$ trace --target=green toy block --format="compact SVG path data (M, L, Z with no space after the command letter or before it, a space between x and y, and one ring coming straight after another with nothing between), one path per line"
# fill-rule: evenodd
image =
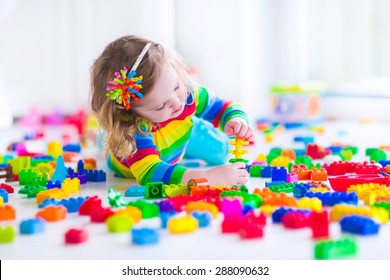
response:
M164 191L167 197L172 197L180 195L189 195L190 190L189 190L188 186L187 186L183 184L173 184L169 185L164 185Z
M262 165L255 165L251 166L251 167L249 171L250 177L261 177L262 173L262 169L265 167Z
M274 186L269 186L269 188L272 192L281 193L292 193L295 184L293 183L282 183L284 184L272 185Z
M4 227L4 228L0 226L0 243L9 243L13 242L13 241L15 237L15 232L14 228L10 226Z
M117 208L115 207L125 206L126 204L124 201L121 193L115 191L114 189L110 188L108 190L108 197L109 205L112 207Z
M19 184L24 186L33 183L34 179L38 177L37 176L36 173L32 170L31 170L24 169L19 172Z
M40 191L46 190L48 189L44 186L41 186L32 184L30 185L24 186L23 188L19 189L18 193L21 194L26 194L28 198L32 198L36 197L37 193L41 192Z
M260 207L262 204L262 199L259 195L255 194L249 194L244 197L243 205L250 205L256 208Z
M247 189L246 185L241 185L239 188L240 192L243 192L248 193L248 187Z
M150 183L146 183L144 194L145 199L160 199L164 198L164 187L162 182L148 182Z
M295 164L299 165L301 164L305 164L303 165L308 166L314 163L313 162L313 161L311 157L307 156L297 156L295 160Z
M371 160L378 162L381 160L387 160L387 155L385 151L378 149L377 149L373 151L372 152L370 155L370 161L373 161Z
M379 202L375 202L373 205L373 207L378 207L386 209L389 213L389 217L390 215L390 201L383 201Z
M149 203L145 201L141 200L136 200L138 201L132 201L127 204L128 206L132 206L138 208L142 213L142 218L146 219L149 218L158 217L160 213L160 209L159 206L153 203Z
M249 161L250 160L242 159L229 159L229 163L233 163L238 162L248 163Z
M132 227L134 222L132 218L124 215L112 215L106 220L106 224L109 232L115 233L128 232L129 232Z
M13 174L18 174L24 169L30 169L31 167L30 157L26 156L19 156L21 157L16 157L18 158L8 160L8 163L12 165L13 170Z
M357 244L356 240L348 238L336 240L329 240L319 241L315 243L314 248L314 253L315 259L325 260L330 259L339 259L348 257L356 255L357 251Z

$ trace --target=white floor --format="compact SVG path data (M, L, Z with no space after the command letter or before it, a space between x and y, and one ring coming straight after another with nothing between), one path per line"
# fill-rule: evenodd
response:
M19 224L22 220L34 217L38 209L34 199L28 199L16 192L21 187L14 183L16 193L9 195L9 204L16 208L17 216L16 221L4 221L0 222L1 227L13 225L17 233L14 242L7 244L0 244L0 259L136 259L264 259L277 260L296 259L300 260L313 259L314 247L310 229L288 230L279 225L272 224L272 219L268 219L263 238L249 241L243 240L236 234L221 234L221 216L214 220L210 227L198 230L194 233L182 235L173 235L163 229L159 230L160 234L160 241L158 245L144 246L136 246L131 243L131 237L130 233L113 234L108 232L105 224L99 224L91 223L88 218L74 213L68 215L66 220L53 223L47 223L45 233L29 236L19 234ZM355 160L365 160L364 148L390 144L390 124L359 124L352 122L342 123L338 122L326 124L324 134L315 134L316 142L325 146L330 145L334 142L360 146L360 151ZM351 259L390 259L390 224L381 227L380 232L377 236L365 237L356 236L358 247L358 254ZM275 136L275 140L271 143L265 143L263 137L259 132L255 146L249 148L248 160L253 160L261 153L267 153L271 147L302 147L302 143L293 143L294 136L315 135L306 129L295 129L286 131ZM107 182L82 184L82 190L77 196L87 196L97 195L102 198L104 206L108 206L107 196L109 187L123 193L129 187L135 184L133 180L119 179L109 173ZM89 233L89 240L81 245L68 246L64 244L64 232L71 228L85 228ZM19 127L0 131L0 154L4 154L6 146L11 141L19 141L24 134ZM143 220L135 227L149 226L159 228L161 223L158 218ZM257 187L263 187L266 179L252 178L247 185L250 191ZM338 238L342 236L339 223L331 223L331 238ZM58 128L48 128L47 137L53 139L62 133ZM45 149L45 143L29 143L29 148L40 149ZM97 149L90 148L84 151L84 155L89 157L96 154ZM103 161L99 161L99 169L105 169ZM124 200L129 201L129 197Z

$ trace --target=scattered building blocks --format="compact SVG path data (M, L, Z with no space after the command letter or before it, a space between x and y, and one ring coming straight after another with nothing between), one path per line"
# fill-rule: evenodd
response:
M46 188L48 189L52 189L55 188L60 189L62 185L61 181L57 180L58 181L50 181L52 180L48 181L46 184Z
M371 207L371 208L359 206L349 205L343 204L339 204L334 206L333 206L331 210L330 215L332 221L337 221L341 220L344 216L354 215L354 214L363 216L370 217L378 221L382 224L386 224L389 219L389 213L383 208Z
M347 171L346 170L346 163L341 161L337 161L330 164L327 169L327 174L332 176L341 175L345 175Z
M78 244L86 242L88 239L88 232L84 229L77 229L73 228L66 231L65 236L65 243L68 244Z
M159 242L159 234L157 230L156 229L146 228L141 228L139 229L133 229L131 230L132 238L132 243L138 245L142 245L155 244Z
M322 209L322 204L321 200L315 197L311 198L307 197L304 197L298 200L298 207L302 209L308 209L313 211L314 212L320 212Z
M187 215L188 216L180 217L172 217L172 218L168 220L167 227L170 233L177 234L187 233L194 232L198 227L198 220L195 218L191 216Z
M273 223L282 223L282 218L285 214L293 211L293 209L289 208L282 207L280 208L275 210L272 214L272 219Z
M15 231L13 227L11 226L4 227L0 226L0 243L12 243L15 237Z
M32 183L37 176L35 172L33 170L29 169L24 169L20 171L19 176L19 184L22 185L28 185Z
M144 197L145 190L145 186L141 186L135 185L130 187L125 191L124 197Z
M36 194L36 202L37 204L41 204L46 198L54 198L58 200L60 200L64 198L68 198L69 196L69 194L62 189L52 188L54 189L47 190L43 190Z
M344 203L347 204L357 205L358 201L358 197L355 193L337 192L332 192L334 193L328 192L323 193L319 192L314 193L310 191L309 190L306 194L307 197L311 198L315 197L321 200L323 206L333 206L336 204Z
M41 233L44 231L46 222L44 219L38 218L34 218L36 219L32 219L24 220L22 221L19 226L19 230L20 234L27 234L31 235L34 234Z
M330 259L340 259L344 258L351 257L357 254L358 249L356 240L348 238L336 240L329 240L319 241L315 243L314 248L314 255L315 259L325 260Z

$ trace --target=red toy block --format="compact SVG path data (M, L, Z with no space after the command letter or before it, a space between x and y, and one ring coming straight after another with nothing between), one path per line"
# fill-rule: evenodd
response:
M359 163L355 162L346 162L346 172L349 173L355 173L356 167Z
M241 222L243 218L241 215L227 215L229 216L225 216L223 221L221 225L222 231L222 233L234 233L239 232L240 228Z
M283 225L287 228L294 229L298 229L306 227L309 227L311 223L311 213L306 213L297 211L293 211L287 213L283 215L282 220Z
M108 217L114 214L114 210L113 212L110 208L104 208L100 206L97 206L93 207L91 212L90 214L91 222L102 223L106 221Z
M355 172L357 174L378 174L383 171L383 167L379 164L374 161L369 162L365 161L362 163L360 163L356 165Z
M66 218L67 210L68 209L63 206L60 205L56 206L48 206L44 208L36 214L37 219L39 216L48 222L53 222L63 220Z
M305 155L309 156L313 159L315 160L317 159L321 159L330 154L331 154L331 151L327 149L323 149L316 144L309 143L307 146L306 150Z
M345 175L346 173L346 163L341 161L334 161L336 162L333 162L328 166L327 171L328 175L332 176L341 175Z
M259 214L261 215L256 216L252 210L250 213L245 216L242 220L240 224L239 233L240 237L244 239L258 238L263 236L263 230L266 222L266 218L264 213Z
M83 202L80 207L78 213L79 211L79 215L91 215L93 208L98 207L102 208L101 203L102 203L101 199L97 196L92 196L94 197L90 197Z
M16 217L16 212L14 208L10 205L3 205L5 206L0 206L0 221L10 220L14 220Z
M330 221L328 212L327 211L324 211L320 212L313 212L311 220L311 224L310 226L312 230L312 237L313 239L324 238L329 238L329 225Z
M87 241L88 237L88 234L86 230L82 229L69 229L65 234L65 243L68 244L79 244L84 242Z
M6 193L14 193L14 188L7 184L1 183L0 185L0 189L4 189L4 190L8 192Z

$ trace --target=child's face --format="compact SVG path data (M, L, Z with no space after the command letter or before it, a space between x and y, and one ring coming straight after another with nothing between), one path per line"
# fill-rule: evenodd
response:
M142 117L152 122L163 122L170 119L175 118L180 115L183 111L187 97L187 89L173 68L169 63L166 63L162 70L153 87L133 108L134 111Z

